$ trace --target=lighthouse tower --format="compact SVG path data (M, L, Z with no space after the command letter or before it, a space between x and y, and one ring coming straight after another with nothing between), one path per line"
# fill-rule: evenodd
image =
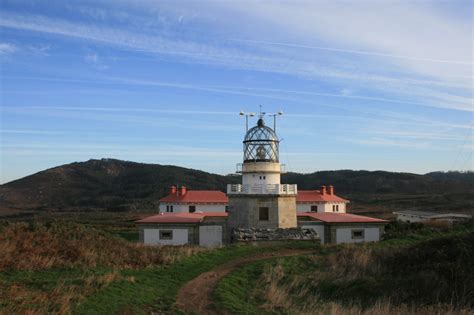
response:
M243 143L243 163L237 165L238 172L242 173L242 184L236 184L228 185L227 192L229 198L228 209L228 228L262 228L266 229L293 228L297 226L296 203L297 185L281 184L280 180L282 169L279 159L279 139L274 129L266 126L263 113L261 113L256 126L247 130Z

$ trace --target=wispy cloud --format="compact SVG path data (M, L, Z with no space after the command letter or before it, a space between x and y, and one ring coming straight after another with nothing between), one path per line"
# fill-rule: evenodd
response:
M13 44L9 43L0 43L0 55L5 55L13 53L18 50L17 46Z
M73 38L91 40L127 49L157 54L168 54L172 56L180 56L181 62L191 62L206 63L234 68L277 73L326 80L347 80L355 84L359 82L376 82L380 84L371 88L391 90L408 96L420 86L458 86L471 89L473 87L465 80L456 81L448 80L429 80L412 77L389 76L367 72L348 71L334 63L327 66L321 65L305 54L297 54L298 58L288 58L289 52L277 54L263 51L245 50L240 47L222 46L210 40L206 43L180 39L170 39L164 36L158 31L140 34L118 28L110 28L101 26L81 24L38 16L10 15L1 16L0 25L6 27L61 35ZM432 106L441 108L472 111L471 104L455 102L437 98L431 93L432 89L427 89L425 94L432 95L426 101L410 100L404 102L415 105ZM92 54L87 58L92 62L98 62L98 56ZM357 97L359 96L340 95L337 97ZM443 93L447 96L457 97L449 93ZM426 58L436 60L444 60L446 59ZM382 100L385 98L375 98L375 100ZM127 80L131 84L132 80ZM399 56L393 54L388 55Z
M340 94L316 92L312 91L294 90L257 87L232 86L212 85L201 85L185 83L175 83L119 77L103 77L92 80L82 79L59 78L43 77L9 77L14 79L36 80L62 82L77 82L95 84L117 84L147 86L155 86L167 88L172 88L185 89L228 94L253 96L290 101L295 101L304 103L308 102L304 97L296 98L287 95L312 96L318 96L336 98L342 98L372 101L375 107L379 102L388 103L394 103L421 106L452 109L462 111L474 111L473 100L469 98L442 93L438 93L434 92L430 94L429 90L417 90L417 95L429 98L436 97L434 100L422 102L403 99L376 97L348 93L349 90L342 90ZM337 107L342 107L328 104L320 104L320 106ZM94 59L94 56L89 57Z
M368 55L373 56L394 58L401 59L406 59L418 61L436 62L443 63L447 63L467 65L471 65L473 64L472 60L450 60L438 59L422 57L410 56L398 55L382 53L368 51L364 51L345 49L334 48L328 47L322 47L306 45L289 43L274 42L268 41L257 40L235 39L229 39L229 40L247 43L267 45L274 45L288 47L321 50L336 52L353 54Z
M38 130L18 129L1 129L0 127L0 133L9 134L18 134L37 135L55 135L68 133L64 131Z
M102 60L97 53L93 53L89 52L84 57L84 61L88 64L89 64L93 65L96 69L100 70L104 70L108 69L108 66L104 64Z

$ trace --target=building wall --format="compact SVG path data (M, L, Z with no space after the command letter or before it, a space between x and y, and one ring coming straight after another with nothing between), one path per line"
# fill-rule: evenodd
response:
M337 206L339 207L337 212L340 213L345 213L346 211L346 203L342 202L338 203L328 202L330 203L324 203L323 205L324 207L322 212L334 212L333 210L333 206Z
M144 244L153 245L183 245L188 244L189 240L189 229L185 227L186 228L173 228L164 227L160 228L143 228L143 236ZM172 231L172 239L168 240L160 239L160 231Z
M321 222L313 222L310 221L306 222L302 222L298 224L301 228L306 229L310 229L310 228L316 231L316 232L320 238L321 244L325 244L325 227L323 223Z
M251 186L260 184L265 185L270 184L274 185L275 184L280 184L280 174L272 173L265 173L261 172L263 173L256 173L244 174L242 180L242 184L245 185L249 185Z
M326 233L327 240L330 236L330 243L334 243L338 244L345 243L375 242L380 241L383 229L383 225L379 225L367 226L367 224L353 224L342 226L337 225L335 226L330 226L330 233ZM363 237L359 238L352 235L353 231L363 231Z
M243 175L242 178L242 184L245 185L251 185L251 186L260 184L265 185L269 184L271 185L280 184L280 180L281 166L279 163L269 162L245 162L242 166Z
M150 245L182 245L189 244L205 246L218 246L224 243L228 243L230 240L226 223L226 218L214 218L210 217L205 219L205 221L200 223L166 224L145 224L139 225L139 236L140 242ZM173 240L159 240L159 230L173 230Z
M278 198L279 216L279 224L278 228L292 228L297 227L296 203L296 196L282 196Z
M230 196L228 208L228 225L230 229L235 228L268 228L272 229L281 228L289 228L297 226L296 213L296 207L295 196L256 195L246 195L244 196ZM269 210L269 219L265 221L259 220L259 209L266 206Z
M213 246L218 246L222 245L223 237L223 231L222 226L218 225L202 225L204 226L199 226L199 245L202 246L206 246L210 247Z
M308 203L304 203L298 202L296 206L298 212L310 212L311 210L311 206L315 206L319 207L317 212L333 212L333 205L338 205L340 210L336 212L339 213L346 213L346 203L343 202L339 203L335 203L327 202L329 203L320 202Z
M226 208L226 204L186 204L166 203L160 203L159 210L161 212L165 212L166 214L166 206L169 205L173 205L173 213L189 213L189 206L191 205L195 205L196 207L196 211L209 212L225 212Z

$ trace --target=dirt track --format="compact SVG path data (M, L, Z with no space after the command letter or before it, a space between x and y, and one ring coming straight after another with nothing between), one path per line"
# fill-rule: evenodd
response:
M228 314L225 311L216 309L212 300L212 294L217 285L220 280L233 270L238 267L255 261L279 257L283 257L299 255L314 252L314 250L287 249L271 252L266 252L249 257L240 258L229 262L218 267L208 272L203 273L187 283L179 290L176 305L178 308L186 314Z

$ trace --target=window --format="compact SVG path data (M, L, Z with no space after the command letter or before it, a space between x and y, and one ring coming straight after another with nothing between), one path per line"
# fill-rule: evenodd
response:
M339 212L339 205L336 205L336 212Z
M196 210L196 206L194 205L190 205L189 208L189 213L194 213Z
M170 211L168 212L173 212L173 205L170 205Z
M166 212L170 212L170 207L168 204L166 207Z
M173 236L173 231L171 230L160 230L159 236L160 240L172 240Z
M312 205L311 208L311 212L317 212L318 210L318 209L317 205Z
M332 211L335 212L336 206L334 205L332 205Z
M352 239L363 239L364 237L364 230L362 229L358 230L352 230L351 229Z
M260 207L259 210L259 220L262 221L268 221L269 219L269 208L267 207Z

